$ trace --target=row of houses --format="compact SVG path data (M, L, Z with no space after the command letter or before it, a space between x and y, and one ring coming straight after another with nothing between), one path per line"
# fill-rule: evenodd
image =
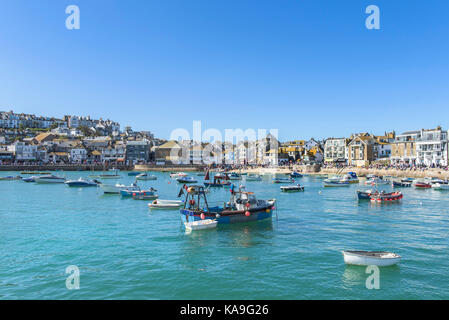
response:
M2 163L15 162L33 162L35 161L45 163L71 163L75 164L92 163L125 163L129 164L146 163L153 160L150 151L154 142L146 139L138 140L134 140L114 139L108 136L79 139L70 139L49 133L42 133L32 138L27 138L20 141L16 141L10 144L5 144L5 140L0 140L0 160Z
M354 134L349 138L329 138L324 141L324 163L340 163L358 166L365 166L377 161L382 161L396 165L419 166L448 166L448 132L439 126L434 129L422 129L414 131L405 132L397 135L394 131L381 136L377 136L367 133Z
M120 135L120 123L108 119L104 120L102 118L98 119L91 119L90 116L82 117L74 115L67 115L60 119L53 117L37 116L33 114L16 113L13 111L0 111L0 129L20 129L24 128L45 129L50 129L57 130L56 133L64 134L69 136L74 135L80 135L80 131L74 130L82 127L87 128L93 132L102 135Z

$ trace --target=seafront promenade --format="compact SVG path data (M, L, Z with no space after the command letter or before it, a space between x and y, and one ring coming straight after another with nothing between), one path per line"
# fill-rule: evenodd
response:
M386 169L368 168L353 167L335 168L324 168L317 165L313 166L300 165L296 165L292 167L258 167L230 170L230 172L257 174L287 174L293 171L297 171L306 174L314 175L317 174L327 174L334 175L343 174L350 171L356 172L358 176L363 177L369 174L381 176L407 177L416 178L434 177L446 180L449 179L449 172L440 168L430 168L423 170L418 169L416 170L402 170L391 168ZM111 169L118 169L124 171L145 171L168 172L179 171L190 172L203 171L206 166L192 165L166 165L162 166L152 165L117 165L105 167L104 165L86 165L64 164L50 165L0 165L0 171L103 171Z
M187 165L185 166L175 165L171 166L141 165L111 165L106 167L103 165L95 165L59 164L45 165L0 165L0 171L103 171L112 169L116 169L124 171L130 171L134 170L139 171L158 171L162 172L173 171L197 171L202 170L202 166Z

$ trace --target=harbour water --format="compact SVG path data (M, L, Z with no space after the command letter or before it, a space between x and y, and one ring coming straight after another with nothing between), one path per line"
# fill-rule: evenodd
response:
M298 180L306 188L302 193L280 194L279 185L271 183L272 176L266 175L264 182L245 182L247 191L254 191L259 199L278 199L276 213L270 221L220 226L216 229L187 234L181 224L179 211L155 210L148 210L148 202L122 198L117 195L103 195L100 188L70 188L63 184L48 185L11 181L0 181L0 299L449 299L449 192L403 188L404 198L401 203L382 205L357 202L355 190L366 188L358 184L342 188L322 188L322 179L307 176ZM368 290L364 284L368 276L364 267L345 266L341 251L346 249L392 251L404 257L399 265L380 269L380 290ZM142 186L151 186L157 189L161 199L176 199L180 186L166 173L154 173L159 180L138 182ZM80 271L80 290L66 289L66 267L77 265ZM229 191L219 188L209 195L211 202L222 202L229 199ZM104 180L105 183L131 183L134 178L121 171L121 180ZM65 172L67 178L87 177L89 172ZM1 176L19 174L11 172L0 172ZM380 187L389 191L389 185Z

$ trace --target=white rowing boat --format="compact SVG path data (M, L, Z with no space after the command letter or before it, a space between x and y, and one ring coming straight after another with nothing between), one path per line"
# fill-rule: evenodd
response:
M184 225L185 225L186 231L191 231L209 229L216 228L218 222L217 220L205 219L206 220L201 220L189 222L185 222Z
M402 257L394 253L379 251L342 251L343 257L344 255L344 260L345 264L367 266L371 265L382 266L390 266L399 263Z
M148 204L149 208L154 209L177 209L181 206L183 205L183 201L175 200L163 200L157 199L152 202Z

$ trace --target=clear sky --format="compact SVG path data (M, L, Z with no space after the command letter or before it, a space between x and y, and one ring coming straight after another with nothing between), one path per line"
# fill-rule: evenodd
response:
M449 127L449 0L344 1L294 0L126 0L0 0L0 110L59 116L67 114L87 115L112 119L138 130L152 130L157 137L168 138L172 130L179 127L192 130L192 120L202 120L203 128L279 129L280 140L347 136L354 132L369 131L377 135L394 128L397 132L437 126ZM72 4L78 5L81 12L81 29L68 31L65 27L65 7ZM368 30L365 26L365 8L372 3L380 8L380 30Z

